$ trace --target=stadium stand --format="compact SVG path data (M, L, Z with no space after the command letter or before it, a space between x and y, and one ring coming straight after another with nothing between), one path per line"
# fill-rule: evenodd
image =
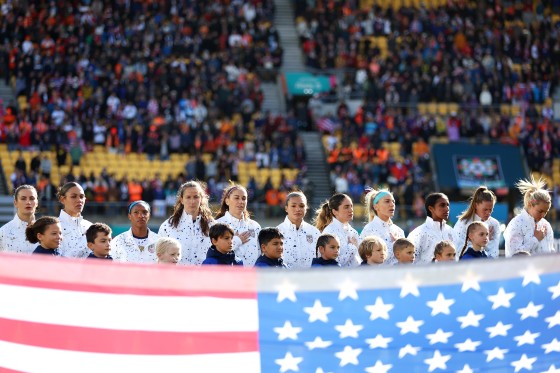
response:
M282 64L282 50L278 34L273 25L274 4L272 0L257 1L177 2L157 1L103 2L59 2L3 3L0 21L0 34L3 78L16 92L17 102L0 102L0 127L2 164L10 188L24 182L41 183L42 166L20 176L16 171L17 149L24 150L22 157L28 168L37 152L41 152L50 182L55 185L72 178L100 180L107 184L127 185L127 180L152 181L160 177L203 177L211 185L237 179L246 186L252 176L262 186L269 176L273 186L292 185L305 160L297 134L297 125L289 115L274 117L259 110L263 99L260 84L261 72L268 74ZM190 171L189 164L196 164L197 153L205 163ZM268 168L257 174L257 159L259 169Z

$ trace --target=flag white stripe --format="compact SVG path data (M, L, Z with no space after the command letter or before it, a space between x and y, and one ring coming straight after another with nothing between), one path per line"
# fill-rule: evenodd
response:
M219 332L258 331L258 307L256 299L247 299L183 296L160 296L113 294L59 290L7 285L0 284L0 300L4 299L0 308L0 318L59 325L122 330L173 332Z
M212 354L179 356L155 355L127 355L92 353L52 349L29 346L0 341L0 371L4 368L25 372L62 373L134 372L164 372L168 373L177 372L244 372L249 373L260 372L260 356L258 352L242 353Z

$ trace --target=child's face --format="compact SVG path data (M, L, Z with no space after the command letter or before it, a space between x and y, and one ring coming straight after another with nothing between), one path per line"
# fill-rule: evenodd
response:
M442 252L436 255L436 259L438 262L449 261L455 261L456 252L455 248L449 246L445 246Z
M87 244L88 248L93 251L93 254L97 257L107 257L110 252L110 243L112 239L111 234L107 234L103 232L98 232L95 238L93 243L89 242Z
M264 255L269 258L272 259L277 259L281 258L283 251L283 240L280 238L274 238L265 245L265 244L261 245L261 249Z
M214 245L219 252L225 254L233 250L233 236L230 232L226 232L221 236L220 236L216 239L211 239L212 244Z
M337 259L339 254L340 246L338 240L331 238L325 246L321 246L320 245L319 250L323 259L328 260Z
M489 232L487 228L482 226L477 226L469 235L469 237L468 237L472 244L474 249L479 249L484 247L488 245L489 239Z
M399 263L414 263L415 255L415 248L412 246L408 246L402 250L398 250L394 253Z
M385 261L387 254L386 250L381 246L377 245L373 248L372 252L369 256L365 257L367 258L367 263L371 265L376 264L381 264Z
M47 226L43 234L39 233L38 232L37 237L42 247L46 249L57 249L62 241L62 231L60 223L52 224Z
M450 208L449 201L447 198L439 198L434 205L435 206L429 206L428 208L432 215L432 220L440 222L438 221L446 220L446 222L449 218L449 212Z
M172 246L172 247L167 248L167 250L162 253L158 254L158 263L172 264L176 264L179 262L181 255L180 248L176 246Z

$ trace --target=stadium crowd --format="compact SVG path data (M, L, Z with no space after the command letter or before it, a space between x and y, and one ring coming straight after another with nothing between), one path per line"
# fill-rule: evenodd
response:
M558 19L552 16L560 10L549 2L509 2L492 1L472 2L450 1L441 6L431 5L415 7L382 7L377 3L365 9L360 6L364 1L308 1L295 1L297 27L308 66L319 69L350 68L345 84L352 90L362 92L373 102L384 99L387 103L448 102L474 103L487 106L492 104L521 102L544 103L559 83L559 71L557 62L560 57L560 42L558 36Z
M301 142L297 136L298 123L291 114L275 116L261 111L263 96L260 84L282 64L282 52L278 33L273 25L274 1L242 1L194 2L146 1L38 2L27 4L10 2L3 4L0 20L0 59L5 82L14 88L18 102L0 103L0 137L10 150L54 150L57 154L57 163L79 165L79 159L96 145L106 146L108 151L121 153L142 152L150 159L166 159L173 153L216 154L212 162L185 169L185 177L196 177L216 184L228 179L236 180L236 163L240 161L257 161L260 167L303 167L305 158ZM25 183L41 186L40 173L49 174L53 165L35 163L30 174L20 167L11 176L14 188ZM109 188L116 183L107 175L69 175L61 177L62 182L80 179ZM144 180L143 184L159 185L159 180ZM128 180L116 180L117 185L128 185Z

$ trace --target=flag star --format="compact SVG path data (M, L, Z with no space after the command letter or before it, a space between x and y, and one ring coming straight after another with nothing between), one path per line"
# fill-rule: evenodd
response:
M480 347L481 342L479 341L473 341L469 338L467 338L464 342L455 344L454 346L458 349L459 352L469 351L474 352L479 345Z
M396 283L401 286L400 298L403 298L409 294L413 295L417 297L419 296L419 292L418 287L419 283L418 280L414 279L410 274L407 274L404 279L403 279L399 282Z
M391 304L384 304L382 297L377 297L374 305L368 305L364 307L370 314L370 320L374 320L380 318L387 320L389 319L389 313L395 306Z
M359 365L358 357L361 353L363 349L354 349L350 346L345 346L343 351L342 351L335 353L335 355L339 360L340 358L340 366L343 367L349 364L355 365Z
M550 343L542 345L543 349L545 349L545 354L547 354L551 352L560 352L560 343L555 337Z
M459 371L456 372L458 373L473 373L473 371L468 364L465 364L463 368Z
M504 289L501 287L496 295L488 296L487 299L491 302L493 303L492 308L494 310L502 306L506 308L510 308L510 300L516 295L513 293L505 293Z
M465 276L461 277L460 280L462 281L462 285L461 292L465 292L471 289L478 291L480 290L480 286L479 283L480 277L476 275L472 272L468 271Z
M380 334L379 334L374 338L370 338L365 340L365 342L369 344L369 348L371 349L380 348L388 348L388 344L394 339L390 337L385 338Z
M430 341L430 345L432 345L438 343L448 343L448 339L454 334L451 332L445 332L441 329L437 329L436 333L431 334L427 334L426 336Z
M560 280L556 286L554 286L548 287L548 291L552 293L552 300L553 300L560 296Z
M340 332L339 338L345 338L347 337L358 338L358 332L363 329L363 325L354 325L351 319L347 319L344 325L339 325L335 326L335 329Z
M282 327L277 327L273 328L274 332L278 334L278 340L281 341L287 339L297 340L298 336L296 335L302 331L302 327L293 327L290 321L286 321Z
M517 336L513 338L513 339L517 341L517 346L521 346L525 344L535 344L535 339L539 337L541 333L531 333L528 329L523 335Z
M313 322L317 321L328 322L328 318L327 315L334 309L331 307L324 307L321 302L318 298L314 303L313 307L304 307L304 312L309 314L308 322Z
M287 299L293 302L296 302L297 298L295 294L296 287L293 283L286 281L285 281L277 287L278 292L277 299L277 303L279 303L286 299Z
M488 355L487 356L486 362L489 362L495 359L503 360L505 358L505 354L509 352L509 350L505 349L501 349L498 347L493 348L495 349L489 350L485 350L484 353Z
M354 300L358 300L357 288L358 284L354 282L349 279L346 279L339 287L340 292L339 293L338 300L343 300L347 298L350 298Z
M419 327L423 325L424 321L421 320L415 321L412 316L408 316L408 317L405 321L401 322L397 322L396 325L401 329L400 334L402 335L406 334L410 332L417 334L419 333Z
M545 321L549 324L548 327L549 329L557 325L560 325L560 311L556 311L555 315L545 318Z
M555 368L557 367L553 364L552 364L547 371L541 373L560 373L560 368Z
M507 336L507 331L512 328L511 324L504 325L500 320L494 327L489 327L485 329L489 334L490 332L489 338L492 338L496 336Z
M457 317L457 321L461 322L461 329L468 327L468 326L479 327L480 324L479 321L484 318L484 314L475 314L471 309L465 316Z
M315 372L316 373L325 373L323 369L321 368L323 367L318 367Z
M526 354L523 354L520 359L521 360L514 361L509 365L511 365L515 368L513 372L518 372L522 369L532 370L532 367L533 363L537 360L536 356L535 358L528 358Z
M534 305L534 303L530 301L526 308L521 308L517 310L517 313L521 314L521 320L523 320L529 317L538 318L538 312L542 310L544 306L542 305Z
M320 338L322 337L316 337L313 341L307 342L305 342L305 345L310 349L308 350L313 350L316 348L326 348L333 344L332 343L331 341L324 341Z
M441 369L446 370L447 368L446 362L450 359L451 359L451 355L443 355L438 351L440 350L436 350L432 358L426 359L424 361L425 364L429 365L428 371L431 372L435 370L436 369Z
M304 358L300 357L295 357L289 352L288 351L283 359L275 359L275 363L280 366L280 372L283 373L289 371L293 371L298 372L299 370L298 364L302 362Z
M439 293L436 299L436 300L427 302L428 307L432 308L431 316L432 315L433 316L438 314L441 313L448 315L450 314L450 310L449 307L455 303L455 300L451 299L445 299L445 298L442 293Z
M384 364L379 360L377 360L374 366L369 367L364 369L366 372L371 373L386 373L392 368L392 364Z
M399 358L403 358L405 356L409 354L414 356L418 355L416 354L422 349L419 347L413 347L412 345L408 344L407 345L399 350Z
M523 275L523 279L522 286L524 287L529 284L532 283L538 285L542 282L541 281L539 276L541 272L537 271L534 267L530 267L525 270L520 272L521 275Z

